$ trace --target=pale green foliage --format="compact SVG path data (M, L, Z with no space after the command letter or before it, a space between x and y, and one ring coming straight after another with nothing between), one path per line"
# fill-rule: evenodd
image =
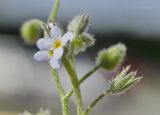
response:
M112 81L110 86L109 91L112 93L117 93L115 94L121 93L127 90L132 86L138 82L139 82L142 77L137 77L136 79L136 72L129 72L130 66L127 66L126 68L122 70L123 71L118 74L117 75Z
M80 35L87 30L89 22L89 18L88 14L84 13L82 14L81 14L77 16L69 23L68 27L68 31L74 32L73 33L73 34L77 35L75 36Z
M74 47L74 54L76 54L76 55L81 52L83 52L89 47L93 46L95 44L95 40L94 36L87 33L83 33L83 34L79 36L75 39L73 39L72 43Z
M102 65L103 68L108 70L112 70L114 69L122 63L125 57L126 53L126 46L124 44L120 43L117 44L112 46L107 49L102 50L99 52L96 62L97 60L97 65L100 65L98 64Z
M50 115L50 111L48 110L40 109L40 111L35 115Z
M21 115L33 115L27 111L23 112L25 113L18 114Z
M22 115L50 115L50 111L48 110L40 109L38 113L34 114L32 114L27 111L24 111L26 112L19 114Z
M22 25L21 30L21 34L24 41L28 44L35 44L39 37L40 37L42 29L42 26L43 22L39 20L35 19L27 21Z

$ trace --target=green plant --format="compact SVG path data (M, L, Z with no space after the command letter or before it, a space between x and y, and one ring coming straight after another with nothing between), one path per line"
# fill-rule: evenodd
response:
M77 111L77 115L88 115L89 113L101 99L108 95L113 94L119 94L125 91L139 81L143 77L135 77L137 72L129 72L129 66L124 69L113 78L108 89L100 94L92 103L87 106L86 110L83 106L80 85L99 69L102 68L106 70L111 71L117 68L124 60L126 53L126 47L124 44L120 43L112 46L107 49L101 50L98 54L96 61L96 66L90 71L85 74L79 79L76 71L75 62L75 55L76 55L84 51L89 47L93 46L95 42L94 36L87 32L90 18L87 13L83 13L75 17L69 24L67 30L69 30L65 33L61 30L56 22L59 7L60 3L60 0L55 0L55 4L51 15L46 24L42 21L38 20L31 20L25 23L22 28L22 33L24 40L31 44L36 43L38 48L41 50L34 55L34 59L38 61L48 61L52 69L52 74L60 96L62 107L62 111L63 115L69 115L69 100L72 94L74 94L76 101ZM70 77L70 80L72 84L72 88L68 92L64 91L63 85L61 83L57 69L61 67L61 64L63 64ZM40 34L40 29L43 29L44 37L37 40L37 38ZM45 111L41 111L38 115L49 115L50 113ZM30 113L26 112L22 115L31 115ZM32 27L37 27L36 29Z

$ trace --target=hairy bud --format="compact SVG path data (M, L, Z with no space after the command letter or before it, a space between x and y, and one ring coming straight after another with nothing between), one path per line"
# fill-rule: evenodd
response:
M128 72L130 68L130 66L127 66L126 68L122 70L123 71L119 73L112 81L110 86L109 91L112 93L118 94L123 92L127 90L132 86L138 82L143 78L141 77L137 77L136 79L136 72Z
M107 49L102 50L99 52L96 62L97 60L97 64L100 64L103 68L108 70L112 70L114 69L122 63L126 54L126 46L123 44L119 43L116 45L114 45L110 47Z
M74 34L78 36L79 35L80 35L87 30L89 22L89 18L88 14L84 13L82 14L81 14L77 16L69 23L68 27L68 31L70 31L74 33Z
M39 20L33 19L35 20L30 20L24 23L21 28L21 34L24 41L28 44L35 44L38 39L41 35L42 27L43 22Z
M83 34L78 37L79 38L73 39L72 43L74 47L74 54L76 54L76 55L81 52L83 52L89 47L93 46L95 42L95 38L93 37L94 36L87 33L83 33Z

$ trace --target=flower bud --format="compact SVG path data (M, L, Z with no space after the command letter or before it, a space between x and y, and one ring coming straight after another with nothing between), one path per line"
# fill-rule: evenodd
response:
M83 33L83 34L78 37L79 38L73 39L72 43L74 47L74 54L76 54L76 55L81 52L83 52L89 47L93 46L95 42L95 37L94 39L93 35L91 35L88 33Z
M21 28L21 34L24 41L28 44L35 44L38 39L41 35L42 26L43 22L39 20L33 19L35 20L30 20L24 23Z
M99 52L98 56L96 62L97 60L97 64L100 64L103 68L108 70L112 70L114 69L122 63L126 54L126 46L123 44L119 43L116 45L114 45L110 47L107 49L105 49Z
M117 75L112 81L110 86L109 91L112 93L118 94L124 92L130 88L132 86L138 82L143 78L141 77L137 77L136 79L135 75L136 77L136 72L128 72L130 68L130 66L127 66L126 68L122 70L123 71L118 74Z
M80 35L87 30L89 22L89 18L88 14L84 13L82 14L81 14L77 16L69 23L68 27L68 31L70 31L77 36Z

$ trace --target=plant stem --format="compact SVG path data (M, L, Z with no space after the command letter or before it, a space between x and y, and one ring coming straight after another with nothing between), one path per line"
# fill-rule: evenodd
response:
M79 85L85 81L87 79L95 72L102 66L100 65L95 66L92 70L91 70L84 75L79 81ZM68 92L67 96L68 98L72 95L74 91L73 92L73 88Z
M74 93L75 93L77 108L77 115L82 115L83 111L83 106L81 96L81 94L78 82L78 78L75 70L73 66L68 57L66 57L66 56L62 58L63 63L70 77Z
M61 99L62 109L63 115L69 115L69 103L68 105L69 101L66 97L64 97Z
M60 96L61 100L62 107L63 115L69 115L69 111L68 100L69 99L65 98L65 93L63 89L63 87L60 81L59 76L56 70L52 69L52 75L54 80L57 87L58 92Z
M94 107L97 103L107 95L110 94L110 91L108 90L104 92L98 96L97 97L87 108L83 114L84 115L88 115L88 114Z
M60 4L60 0L55 0L53 9L52 10L49 20L53 22L55 22L57 18L59 8Z

